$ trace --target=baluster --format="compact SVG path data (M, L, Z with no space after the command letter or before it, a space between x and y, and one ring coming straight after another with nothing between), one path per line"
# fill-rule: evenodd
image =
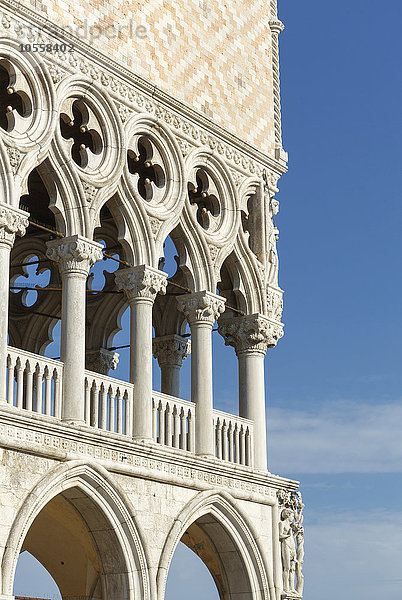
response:
M23 367L20 359L18 356L16 363L15 371L16 373L16 407L22 410L23 406Z
M123 434L123 398L121 393L120 388L118 388L116 393L117 403L117 433ZM128 408L128 404L127 399L125 403L126 409L126 422L127 420ZM126 434L127 432L127 424L126 426ZM124 396L126 399L126 394Z
M84 382L84 412L85 416L84 419L87 426L90 426L91 422L91 393L89 385L89 382L87 377L85 377Z
M108 429L107 428L107 394L106 389L102 381L100 388L100 428L104 430Z
M61 419L61 384L61 378L58 369L54 368L53 374L54 388L54 415L56 419ZM87 400L85 397L85 403Z
M251 428L249 434L249 465L250 467L254 467L254 432L253 428Z
M51 415L51 398L52 400L51 393L51 375L48 367L47 364L44 370L45 386L45 414L49 416Z
M115 395L114 390L111 385L109 388L109 397L110 401L109 414L109 431L114 432L115 432Z
M237 423L235 424L234 433L234 462L238 465L240 461L239 442L239 428Z
M160 400L159 407L159 436L158 443L164 445L165 443L165 414L163 406L161 401Z
M192 409L189 409L188 414L188 451L189 451L193 453L195 452L195 420Z
M219 417L218 418L216 424L215 430L216 448L216 455L218 459L222 459L222 430L221 423Z
M33 373L31 367L30 361L27 359L25 370L25 385L26 403L25 401L26 410L32 411L33 403Z
M180 437L180 449L185 450L187 450L187 421L185 413L184 408L181 408L180 415L180 430L181 428Z
M173 411L173 447L175 448L179 448L180 432L180 416L176 405L175 404Z
M233 426L232 421L230 421L228 431L229 452L228 460L231 462L234 462L234 457L233 438Z
M42 413L43 409L42 404L42 384L43 378L39 364L36 365L35 374L35 378L36 396L35 411L39 413Z
M90 404L91 404L90 424L93 428L98 426L99 410L99 396L96 382L94 379L91 388L91 400Z
M7 394L7 400L8 404L13 405L14 403L14 382L15 372L11 355L9 354L7 358L8 377Z
M222 430L222 459L225 461L229 460L228 459L228 446L227 429L226 420L223 421Z
M125 390L124 396L125 406L125 428L124 432L122 431L125 435L129 435L131 437L133 433L133 397L131 392Z
M246 450L245 455L246 453L246 458L245 462L247 466L251 466L252 462L251 455L251 445L250 432L248 426L247 428L245 438L245 442Z
M239 433L240 459L240 463L241 465L245 465L245 438L244 427L245 426L241 425L240 434Z
M152 425L153 439L156 443L157 441L157 408L156 403L154 398L152 398Z
M165 445L170 446L172 446L172 413L171 408L169 403L167 403L165 411Z

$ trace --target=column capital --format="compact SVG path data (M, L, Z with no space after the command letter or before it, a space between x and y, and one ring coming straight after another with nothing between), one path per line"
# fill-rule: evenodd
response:
M101 374L108 375L109 370L116 370L117 366L119 362L119 354L115 352L108 350L104 348L100 348L99 350L91 350L86 353L86 360L87 368L91 371L93 371Z
M256 352L265 355L267 348L272 348L276 346L280 338L283 337L283 325L272 321L266 317L259 314L255 314L242 317L238 317L229 319L222 319L218 326L218 330L224 339L226 345L230 345L234 347L237 355L246 352Z
M181 367L183 362L191 352L191 341L178 335L174 334L172 335L162 336L153 339L153 356L158 359L159 367L163 365Z
M285 28L284 24L278 19L274 19L269 22L269 25L272 33L274 33L278 35L280 35Z
M120 270L115 273L115 279L118 290L124 291L129 301L141 299L147 300L153 303L158 293L165 294L167 285L167 273L146 265L142 265Z
M8 245L11 249L14 243L16 235L20 236L24 236L29 223L28 219L29 213L3 203L0 203L0 244Z
M98 243L78 235L54 240L47 242L47 249L46 254L48 258L56 262L62 275L69 273L75 273L87 277L90 269L95 263L103 258L102 245Z
M190 325L198 323L203 323L212 326L215 322L225 310L225 304L226 300L220 296L207 291L202 291L178 297L178 309L183 312Z

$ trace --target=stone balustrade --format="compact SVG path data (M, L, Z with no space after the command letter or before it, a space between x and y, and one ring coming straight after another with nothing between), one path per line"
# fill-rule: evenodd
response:
M113 378L86 370L85 372L84 395L84 404L85 424L89 426L119 434L132 435L133 428L132 424L133 406L133 385Z
M253 421L228 414L220 411L214 410L213 415L213 423L215 438L216 457L225 461L246 466L253 466L253 450L254 440Z
M186 450L191 452L195 452L195 436L196 406L194 403L153 391L152 405L153 409L153 439L157 443L179 449Z
M59 418L61 418L61 389L63 369L63 364L57 361L8 346L7 351L7 390L6 399L8 404L17 408Z

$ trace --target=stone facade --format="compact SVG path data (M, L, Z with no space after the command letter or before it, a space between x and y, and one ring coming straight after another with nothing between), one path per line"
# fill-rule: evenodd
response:
M177 1L72 3L0 1L0 437L0 600L12 600L15 569L20 551L29 550L51 572L64 598L100 600L163 600L170 561L180 540L200 556L213 576L221 598L264 600L302 597L303 585L304 533L298 483L269 473L266 454L264 360L283 336L283 292L278 283L277 181L287 168L281 138L278 37L283 27L277 17L276 2L191 2ZM212 384L212 329L217 326L227 345L235 348L239 363L239 416L215 411ZM130 310L130 382L109 377L119 358L111 344L126 307ZM191 402L180 399L180 368L185 358L191 362ZM177 271L171 277L163 271L165 241L168 235L176 248ZM53 360L44 355L56 323L61 322L61 357ZM94 266L104 259L116 262L116 273L104 272L100 289L93 288ZM162 376L162 393L152 390L152 353L158 358ZM50 281L44 288L35 280L46 271ZM84 28L100 34L88 41ZM118 25L121 29L118 39L111 34Z

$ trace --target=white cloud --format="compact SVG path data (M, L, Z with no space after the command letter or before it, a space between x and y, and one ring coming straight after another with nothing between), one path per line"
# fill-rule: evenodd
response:
M316 413L271 407L268 414L268 433L269 465L271 472L282 473L337 473L352 472L369 473L402 472L402 405L389 404L380 406L367 404L351 405L344 403L325 405Z
M383 598L390 600L400 600L402 596L401 561L402 551L402 513L393 514L383 511L376 512L352 512L345 514L322 514L315 518L315 522L306 525L305 597L311 600L337 600L341 599L376 600Z

